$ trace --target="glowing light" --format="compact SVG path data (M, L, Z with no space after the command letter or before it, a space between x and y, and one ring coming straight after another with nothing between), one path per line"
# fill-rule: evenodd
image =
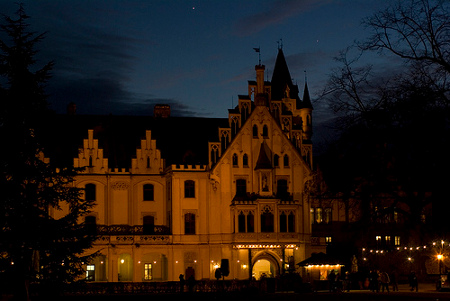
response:
M122 265L124 263L124 259L121 259L120 263L121 262Z
M444 256L442 254L438 254L437 257L438 260L443 260Z

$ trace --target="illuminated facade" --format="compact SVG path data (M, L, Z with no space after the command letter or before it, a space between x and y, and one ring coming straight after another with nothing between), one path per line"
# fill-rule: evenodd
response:
M243 279L278 276L289 269L297 269L296 263L308 258L312 252L324 251L324 244L311 243L311 206L304 188L312 178L312 108L306 83L302 99L300 100L298 87L292 83L283 52L279 49L272 80L264 81L265 66L256 65L256 81L248 81L248 94L239 96L238 106L229 110L229 118L202 125L200 132L190 132L195 137L213 131L215 138L209 138L202 144L193 140L184 142L185 135L171 136L170 127L177 117L160 116L151 122L143 121L145 130L137 134L144 135L128 162L112 150L112 146L103 142L117 137L105 134L106 126L87 125L82 145L73 161L74 167L87 167L77 177L74 185L85 188L85 197L97 201L93 213L84 220L99 236L92 251L100 251L100 256L87 266L86 276L93 281L176 281L181 273L188 279L192 274L197 279L215 279L215 270L219 267L230 270L226 279ZM123 130L133 122L118 118L114 120L115 129ZM184 148L187 148L179 162L167 158ZM178 119L178 129L187 128L194 122ZM140 128L126 132L124 137L135 135ZM179 143L168 147L165 141ZM195 151L201 148L204 159ZM198 117L195 122L203 122Z

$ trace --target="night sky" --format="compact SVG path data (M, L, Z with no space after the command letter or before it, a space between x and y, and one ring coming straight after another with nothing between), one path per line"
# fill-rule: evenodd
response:
M254 66L258 64L258 54L253 49L259 46L262 64L266 65L266 76L270 81L278 48L281 43L294 82L299 85L302 97L306 74L310 93L313 100L315 121L324 119L328 112L325 105L317 100L335 63L332 58L355 40L363 40L367 32L361 25L362 18L369 16L393 1L367 0L290 0L274 1L232 0L176 1L62 0L32 0L23 2L33 32L47 32L46 37L37 47L39 51L37 68L51 60L56 63L48 86L49 100L52 108L59 113L65 113L68 102L76 102L78 114L151 115L154 103L169 103L174 116L228 117L228 110L237 104L238 94L247 94L247 81L255 79ZM18 7L15 0L0 0L0 12L12 17Z

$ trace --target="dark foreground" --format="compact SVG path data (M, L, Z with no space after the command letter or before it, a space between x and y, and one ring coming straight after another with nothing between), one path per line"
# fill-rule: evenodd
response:
M340 293L330 293L326 292L310 293L275 293L253 294L240 293L236 292L232 293L194 293L172 294L133 295L83 296L70 296L64 297L64 301L107 301L124 301L122 300L133 301L149 300L156 301L165 301L177 299L181 300L212 301L216 300L219 301L223 300L232 301L257 300L268 301L272 300L287 301L331 300L335 301L344 300L359 300L368 301L383 300L434 301L439 301L450 300L450 292L424 292L412 293L408 292L382 293L374 293L367 291L360 292Z

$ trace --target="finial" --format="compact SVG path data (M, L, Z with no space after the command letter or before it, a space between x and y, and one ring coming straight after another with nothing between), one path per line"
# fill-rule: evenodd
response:
M277 44L278 50L282 50L283 46L283 43L281 37L277 42Z

